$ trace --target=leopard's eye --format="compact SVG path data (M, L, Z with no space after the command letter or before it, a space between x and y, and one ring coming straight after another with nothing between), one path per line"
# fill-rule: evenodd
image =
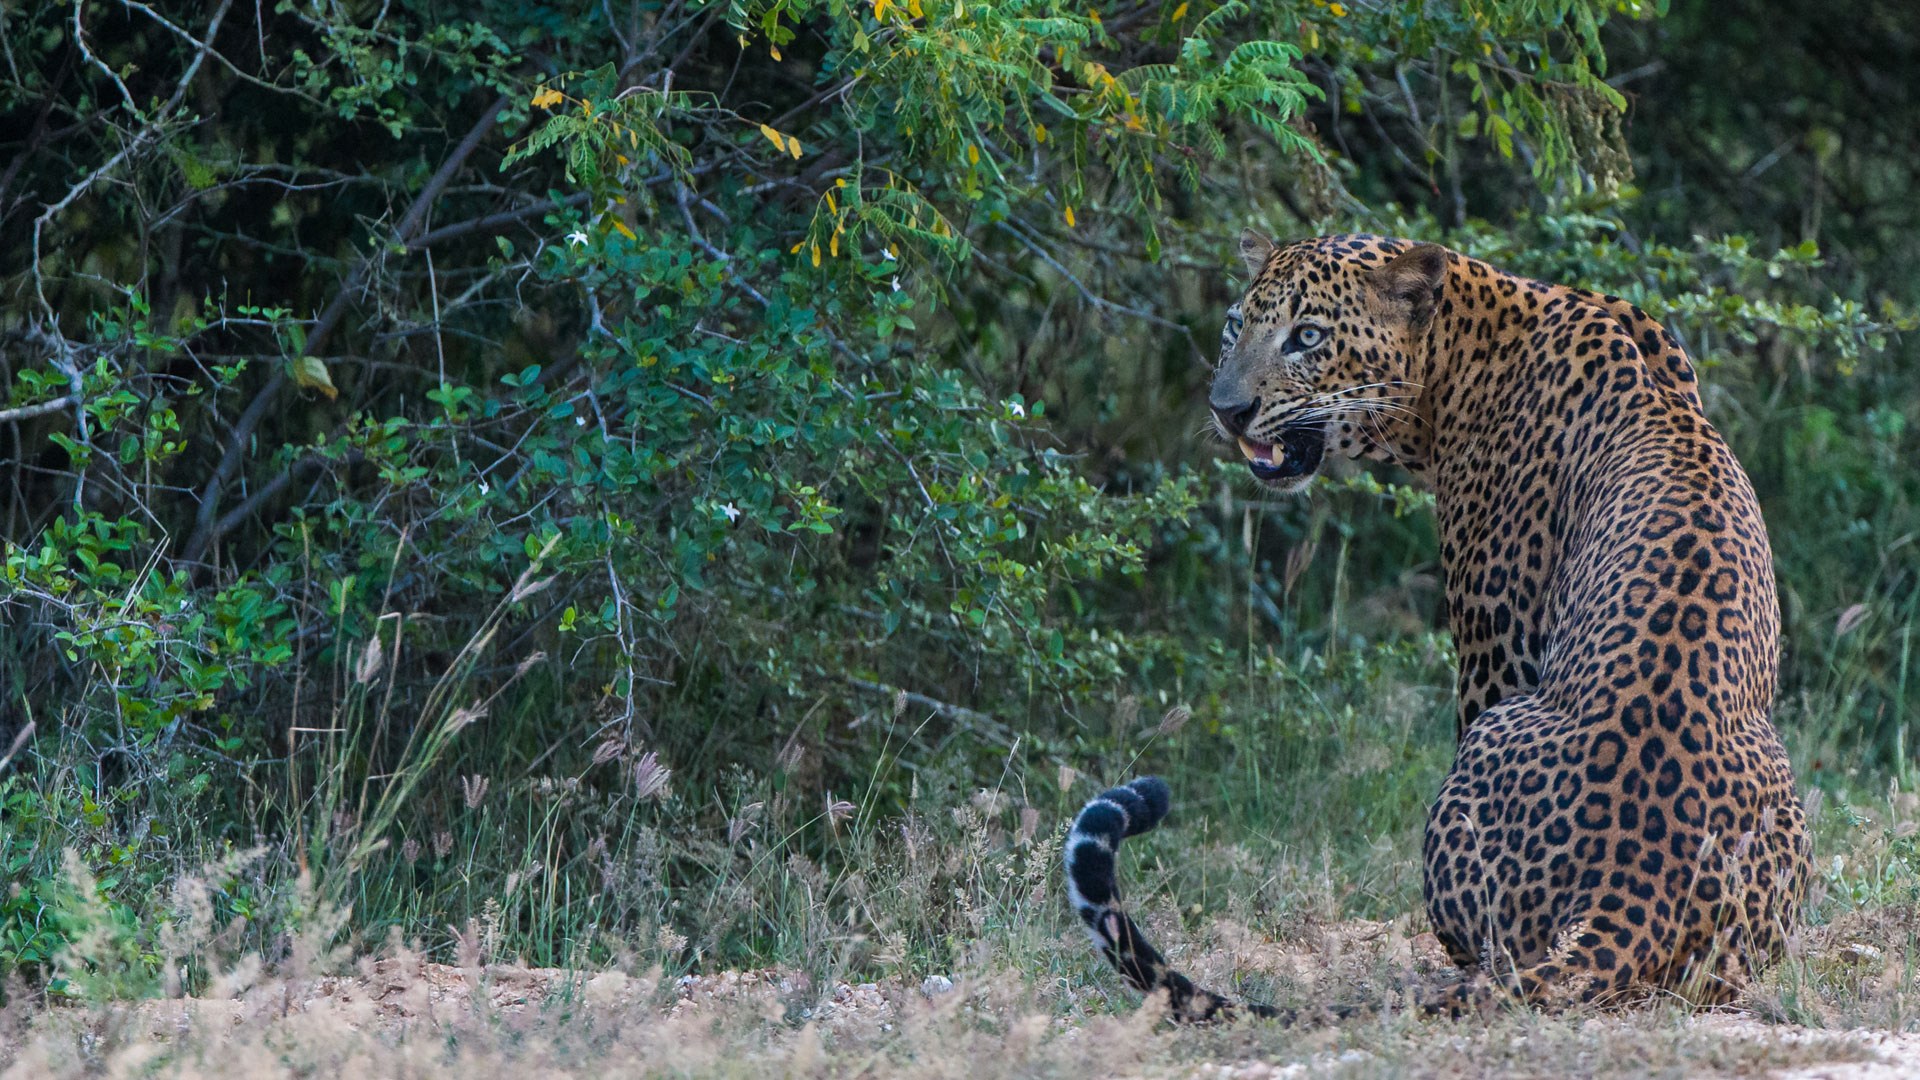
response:
M1315 347L1324 341L1327 333L1323 328L1309 324L1301 324L1294 329L1286 351L1290 352L1307 350Z
M1230 347L1237 341L1243 326L1243 317L1240 309L1237 305L1228 310L1222 333L1222 347Z

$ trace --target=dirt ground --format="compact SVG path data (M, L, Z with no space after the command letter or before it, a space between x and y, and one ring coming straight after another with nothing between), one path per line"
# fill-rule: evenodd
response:
M140 1002L133 1010L137 1032L120 1035L129 1044L304 1039L323 1029L368 1036L387 1046L399 1038L446 1040L484 1030L514 1030L618 1015L627 1027L680 1032L691 1039L742 1039L741 1031L758 1029L722 1075L793 1075L810 1039L845 1051L915 1039L933 1016L978 1013L981 1024L997 1026L991 1003L998 990L935 974L916 983L836 983L819 990L796 971L729 971L660 981L613 972L585 973L497 964L463 968L405 955L360 961L352 972L297 982L265 982L229 998ZM1770 1076L1783 1080L1920 1080L1920 1032L1821 1028L1769 1021L1749 1010L1680 1015L1675 1027L1653 1026L1633 1012L1534 1020L1535 1029L1476 1028L1472 1023L1411 1022L1411 1043L1386 1050L1306 1042L1284 1049L1238 1046L1232 1036L1220 1036L1215 1047L1173 1045L1141 1058L1137 1075L1243 1080L1330 1076L1400 1075L1396 1053L1421 1057L1423 1039L1471 1063L1481 1041L1565 1043L1578 1055L1608 1054L1610 1046L1665 1039L1682 1048L1649 1074ZM1356 921L1324 928L1317 937L1289 948L1270 946L1261 964L1312 982L1361 956L1398 958L1423 971L1446 964L1429 935L1399 936L1391 924ZM1042 1025L1056 1042L1098 1037L1114 1018L1023 1018L1003 1026ZM1484 1075L1554 1075L1553 1070L1490 1065ZM827 1068L821 1075L889 1075L870 1060L865 1068ZM1607 1069L1572 1060L1569 1074L1607 1074ZM9 1079L31 1062L15 1045ZM699 1060L729 1065L727 1050ZM707 1074L699 1067L668 1072Z
M1912 964L1889 956L1907 931L1882 918L1822 928L1802 946L1801 971L1824 988L1757 992L1749 1008L1693 1014L1673 1005L1551 1016L1526 1011L1451 1022L1394 1014L1301 1029L1251 1022L1209 1029L1174 1029L1103 972L1001 968L885 982L814 981L796 971L730 971L670 978L492 964L448 965L400 950L352 962L336 973L304 978L228 975L216 995L153 1001L12 1006L0 1016L0 1080L71 1076L461 1077L633 1076L928 1076L966 1080L1033 1076L1269 1080L1303 1077L1773 1077L1782 1080L1920 1080L1920 1032L1911 1016ZM1393 1000L1397 987L1452 975L1437 942L1398 923L1355 920L1324 924L1273 942L1216 919L1206 942L1174 960L1214 986L1238 980L1301 1000Z

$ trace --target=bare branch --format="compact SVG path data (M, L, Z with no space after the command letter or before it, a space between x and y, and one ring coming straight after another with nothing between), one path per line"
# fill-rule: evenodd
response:
M194 529L180 551L183 561L199 562L220 533L219 496L241 467L253 434L289 380L284 370L274 374L236 424L220 461L202 491ZM496 124L510 100L503 94L487 107L480 118L424 186L394 231L394 240L404 248L420 232L434 202ZM317 356L345 316L350 303L372 270L375 260L371 255L357 264L309 333L303 356Z
M579 192L557 202L545 202L513 210L500 212L479 218L444 226L425 232L406 243L409 251L418 251L438 243L476 233L488 232L537 217L558 209L583 206L591 200L591 192Z
M232 75L250 84L273 92L293 95L309 100L314 99L296 89L285 87L245 72L212 47L212 42L232 0L227 0L210 23L205 39L197 38L147 5L136 0L116 0L122 7L145 14L170 32L198 50L195 68L200 60L210 55ZM191 70L183 84L191 79Z
M12 423L34 418L63 410L76 402L77 398L70 394L50 401L33 405L0 410L0 423Z

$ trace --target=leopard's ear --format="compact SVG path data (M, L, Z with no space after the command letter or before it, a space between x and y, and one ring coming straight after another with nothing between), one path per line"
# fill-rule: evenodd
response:
M1259 276L1275 249L1272 240L1256 230L1248 227L1241 235L1239 242L1239 251L1248 271L1250 280Z
M1403 252L1373 272L1373 279L1382 296L1391 303L1405 306L1411 324L1417 326L1425 324L1437 308L1445 288L1449 253L1446 248L1430 243L1420 243Z

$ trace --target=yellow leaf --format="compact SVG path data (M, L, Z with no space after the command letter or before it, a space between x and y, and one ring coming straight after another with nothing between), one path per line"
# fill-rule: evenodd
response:
M821 254L819 246L816 243L811 250L811 257L812 265L817 268L821 265Z
M915 18L924 18L924 11L921 0L908 0L908 9L911 15Z
M830 212L837 213L837 204L832 192L829 191L825 193L825 200L829 206Z
M965 11L964 4L964 0L955 0L955 3L953 16L956 20L964 17Z
M337 390L331 381L324 361L310 355L301 355L294 360L291 366L291 373L296 385L303 389L317 390L330 400L337 398Z
M769 49L771 57L776 61L782 61L782 56L778 47L770 44Z
M886 250L897 260L899 256L897 245L890 244Z
M783 151L786 149L785 138L779 131L764 123L759 125L759 130L761 134L775 145L775 147Z
M1065 222L1069 227L1076 227L1074 208L1070 205L1065 207L1063 215Z
M743 34L739 34L737 37L738 46L743 50L748 46L748 38Z
M790 249L790 253L794 254L798 254L802 249L806 242L802 241L797 243Z
M969 144L967 148L967 155L970 164L975 165L979 164L980 156L979 151L976 145Z
M1347 10L1342 4L1336 3L1329 4L1329 10L1332 15L1337 18L1343 17L1347 14Z
M801 159L802 154L802 145L796 137L789 136L787 149L795 160Z
M616 153L616 159L619 165L623 166L623 167L631 164L630 160L623 154Z
M1178 22L1184 18L1189 8L1188 2L1181 2L1174 10L1171 16L1171 21Z
M654 366L658 361L657 355L651 354L641 359L640 366L644 368Z
M544 108L550 108L554 105L561 103L564 99L564 95L555 89L548 87L542 87L531 99L529 104L533 107Z
M635 232L623 221L617 217L612 219L613 227L631 241L637 239Z
M889 0L875 0L874 5L874 17L880 21L884 21L886 12L889 5Z
M1037 143L1046 143L1048 136L1048 132L1044 124L1035 124L1035 138Z
M830 256L838 258L838 230L830 237L829 252Z

